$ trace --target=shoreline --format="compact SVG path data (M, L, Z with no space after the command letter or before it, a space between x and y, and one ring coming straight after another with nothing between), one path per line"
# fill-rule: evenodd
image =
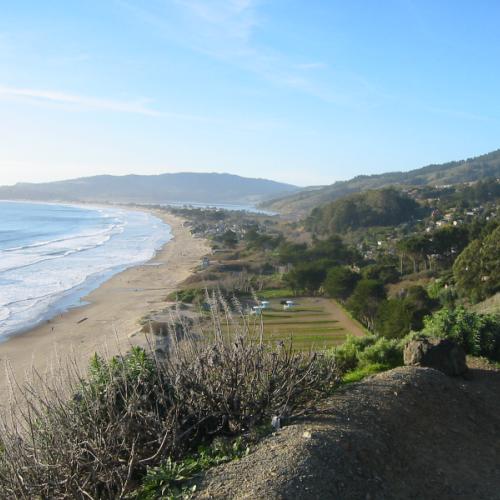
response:
M146 211L159 218L170 226L172 236L150 261L126 269L112 276L98 287L80 299L82 303L26 331L12 336L0 344L0 361L6 365L18 384L22 383L34 369L39 373L44 373L56 364L69 358L84 366L95 352L110 356L126 351L133 345L146 345L146 336L137 334L140 328L138 321L146 314L166 307L165 297L191 274L201 258L210 251L206 240L194 238L188 229L183 226L184 220L167 212L153 209L138 209ZM4 375L0 381L0 394L5 397L9 389L8 377Z

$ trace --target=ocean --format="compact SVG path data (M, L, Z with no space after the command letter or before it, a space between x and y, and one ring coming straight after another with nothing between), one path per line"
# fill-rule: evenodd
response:
M58 204L7 202L0 201L0 342L13 334L30 328L70 308L81 304L81 298L113 275L127 268L150 260L161 247L171 239L170 227L149 213L115 208L97 208Z

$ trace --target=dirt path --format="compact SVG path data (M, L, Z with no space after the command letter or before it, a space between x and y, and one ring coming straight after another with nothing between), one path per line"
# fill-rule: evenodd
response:
M325 304L324 306L326 311L333 315L338 322L341 327L352 335L357 337L361 336L365 336L367 333L360 323L349 316L349 314L343 309L339 303L332 299L316 299L319 300L324 300Z
M432 369L407 367L393 370L347 387L325 403L314 414L266 439L248 456L210 471L199 485L197 498L240 499L357 499L363 500L412 499L461 500L500 499L500 397L500 372L472 369L472 380L452 379Z

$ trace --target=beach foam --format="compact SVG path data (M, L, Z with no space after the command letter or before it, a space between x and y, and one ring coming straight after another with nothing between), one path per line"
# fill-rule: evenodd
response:
M0 202L0 339L16 332L24 330L68 308L79 304L82 297L112 275L128 267L148 261L162 245L170 239L170 227L149 213L111 208L96 209L62 205Z

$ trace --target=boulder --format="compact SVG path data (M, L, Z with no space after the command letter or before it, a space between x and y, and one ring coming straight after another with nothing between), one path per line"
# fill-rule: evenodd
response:
M430 367L438 370L450 376L456 376L465 374L467 372L466 357L464 350L461 346L449 339L425 338L419 338L409 342L405 347L404 352L404 365Z

